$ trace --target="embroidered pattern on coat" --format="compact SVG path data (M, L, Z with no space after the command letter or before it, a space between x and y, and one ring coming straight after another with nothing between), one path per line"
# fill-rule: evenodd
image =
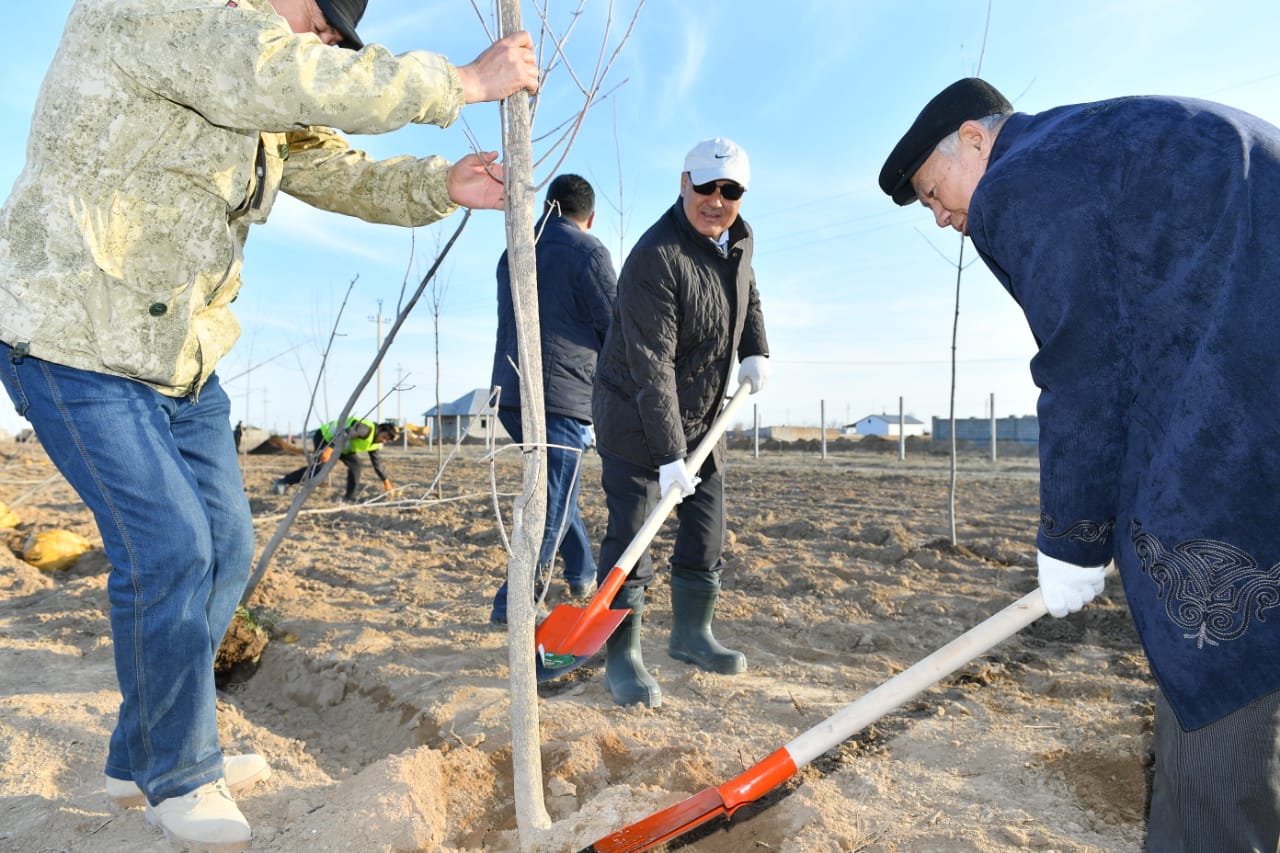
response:
M1055 532L1056 523L1051 516L1042 513L1040 519L1040 526L1045 535L1050 538L1091 543L1105 542L1110 538L1114 528L1114 519L1101 522L1086 520L1078 521L1066 530L1059 532Z
M1183 637L1196 640L1197 648L1232 641L1244 635L1254 621L1266 621L1266 611L1280 604L1280 563L1263 570L1251 555L1228 543L1206 539L1191 539L1168 548L1152 534L1143 532L1139 523L1135 521L1132 528L1134 545L1142 570L1158 587L1158 598L1164 601L1166 614L1173 623L1186 632Z

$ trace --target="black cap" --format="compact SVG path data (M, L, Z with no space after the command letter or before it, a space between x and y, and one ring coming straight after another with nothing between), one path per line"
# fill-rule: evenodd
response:
M964 78L949 86L928 102L886 160L879 177L879 187L899 205L908 205L917 198L910 180L940 142L958 129L965 121L1014 112L1011 103L996 89L980 78Z
M338 46L355 50L363 48L364 44L355 30L367 6L367 0L315 0L329 25L343 34L343 40Z

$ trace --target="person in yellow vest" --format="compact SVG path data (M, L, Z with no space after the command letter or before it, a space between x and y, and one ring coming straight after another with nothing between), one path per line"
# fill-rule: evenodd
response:
M345 429L338 430L336 421L324 424L312 434L314 456L311 462L276 480L274 484L274 493L284 495L288 486L300 483L329 461L336 445L339 449L339 460L346 468L346 486L344 500L353 501L359 488L362 470L361 454L367 454L370 462L386 493L392 492L392 485L377 453L383 443L395 441L399 436L398 426L390 421L376 424L371 420L351 416L347 420Z

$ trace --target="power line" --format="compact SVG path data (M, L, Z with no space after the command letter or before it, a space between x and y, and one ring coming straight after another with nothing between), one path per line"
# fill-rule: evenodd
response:
M877 366L911 366L934 365L948 365L952 363L949 359L937 360L806 360L772 359L776 364L797 365ZM994 358L957 359L958 364L1005 363L1015 362L1024 365L1028 359L1023 357L998 357Z

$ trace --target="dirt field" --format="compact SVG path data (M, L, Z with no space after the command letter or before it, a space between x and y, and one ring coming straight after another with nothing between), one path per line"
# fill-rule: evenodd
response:
M670 610L664 569L650 592L643 651L665 694L661 709L617 708L604 688L602 657L541 689L542 756L552 828L538 837L537 851L576 851L628 823L728 779L1033 588L1038 469L1033 456L988 462L978 452L962 460L956 503L958 546L949 544L947 458L913 453L902 463L891 453L746 452L731 452L729 538L717 636L747 654L748 671L734 678L705 673L666 657ZM237 672L220 699L224 749L262 751L275 767L271 780L238 798L262 851L516 851L505 632L486 623L490 599L506 565L483 451L469 446L448 464L442 479L444 498L419 501L435 474L436 453L420 448L386 453L401 507L340 505L338 483L315 492L251 602L272 635L255 673ZM778 790L726 821L718 820L665 847L703 853L867 851L1140 851L1148 781L1153 686L1116 581L1103 597L1074 617L1043 619L802 770ZM0 551L0 851L162 851L170 848L137 810L114 814L102 792L101 770L117 701L105 604L106 559L94 549L68 571L44 573ZM100 542L87 512L33 444L0 447L0 495L23 519L15 538L61 526ZM272 495L270 481L297 464L297 457L249 455L243 460L261 548L291 499ZM584 509L596 542L605 524L595 455L585 462ZM518 455L506 452L496 461L500 505L508 515L519 478ZM548 598L553 607L565 592L557 579ZM659 566L670 545L663 534L656 545Z

